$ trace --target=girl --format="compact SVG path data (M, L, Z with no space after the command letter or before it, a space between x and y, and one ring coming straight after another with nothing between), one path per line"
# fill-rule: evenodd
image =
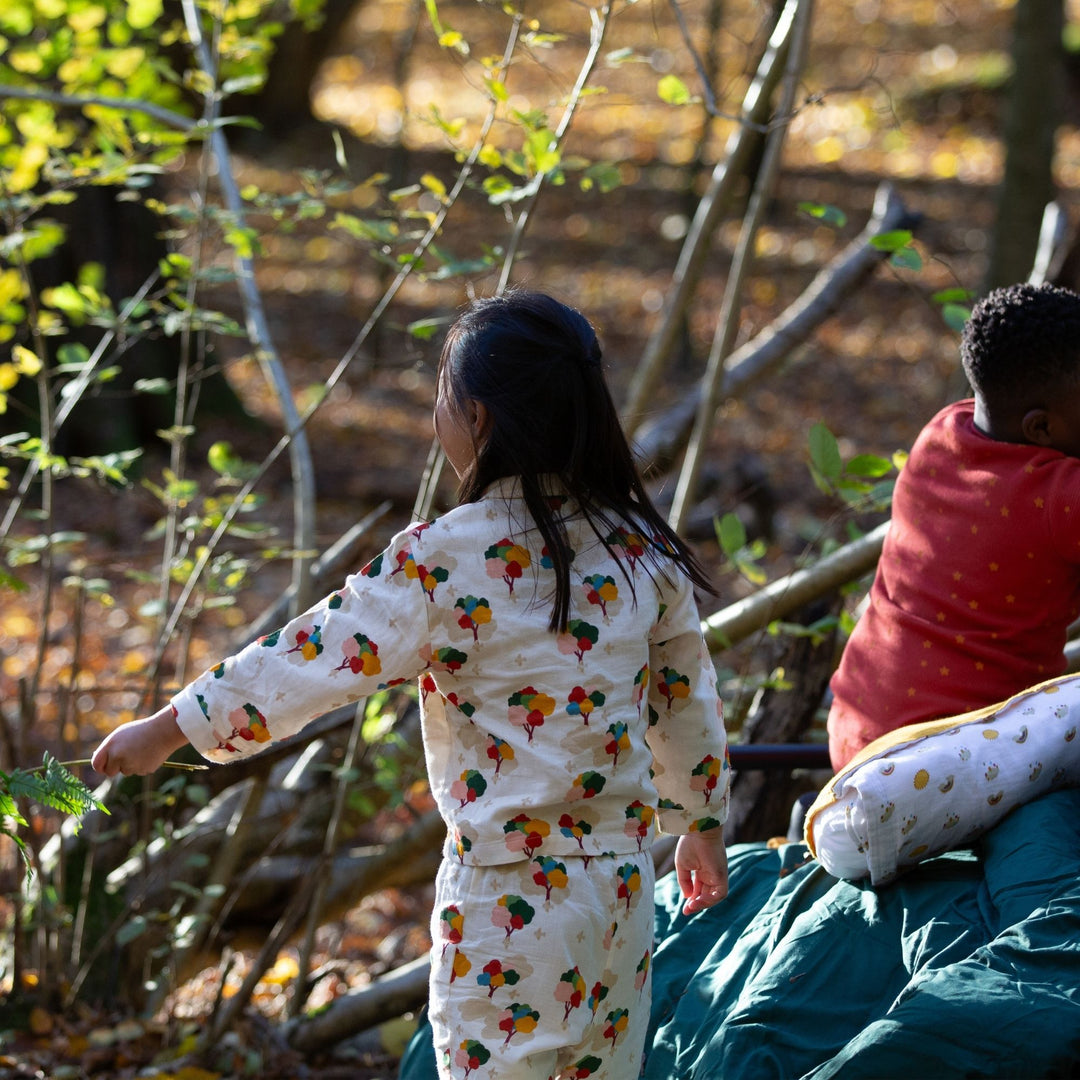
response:
M434 522L411 525L379 556L320 604L195 680L154 716L119 727L95 751L93 766L107 775L150 772L188 740L211 761L231 761L296 732L320 713L408 679L420 679L424 745L431 788L448 828L432 920L430 1012L441 1076L523 1080L592 1076L621 1080L638 1075L648 1021L652 938L653 824L679 835L675 863L688 914L716 904L728 891L722 826L727 810L726 742L714 670L701 633L692 585L709 586L699 565L647 499L604 380L596 333L581 314L542 294L517 292L474 302L451 328L441 354L433 426L460 483L458 507Z

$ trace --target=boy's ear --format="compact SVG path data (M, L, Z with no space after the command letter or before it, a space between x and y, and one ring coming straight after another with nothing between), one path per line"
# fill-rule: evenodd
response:
M1021 421L1021 431L1025 440L1029 443L1039 446L1050 446L1052 441L1052 434L1050 428L1050 416L1048 410L1041 408L1036 408L1026 412Z

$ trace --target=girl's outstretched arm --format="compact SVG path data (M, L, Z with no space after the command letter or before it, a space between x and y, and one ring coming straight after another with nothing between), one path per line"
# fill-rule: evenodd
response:
M171 754L189 742L176 723L174 710L171 704L167 704L150 717L124 724L117 728L98 746L91 759L94 769L107 776L123 775L141 775L154 772Z
M690 915L713 906L726 897L728 890L728 870L722 827L703 832L695 832L680 836L676 846L675 863L677 879L686 902L683 907L683 914Z

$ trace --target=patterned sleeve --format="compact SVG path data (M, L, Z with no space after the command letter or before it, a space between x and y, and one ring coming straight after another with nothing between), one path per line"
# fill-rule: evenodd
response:
M256 641L189 683L171 700L177 722L186 737L204 757L219 762L247 756L293 734L320 715L380 690L415 678L426 666L425 656L430 653L426 599L410 546L425 526L415 526L398 535L384 552L346 581L342 587L280 629Z
M649 729L646 737L654 757L654 780L659 796L658 824L662 832L677 834L708 830L723 824L727 817L730 770L721 702L717 690L715 668L700 629L700 618L689 581L682 578L678 587L667 595L650 642Z

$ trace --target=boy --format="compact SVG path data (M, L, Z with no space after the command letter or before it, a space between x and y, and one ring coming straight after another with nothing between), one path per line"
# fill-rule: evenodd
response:
M1064 672L1067 628L1080 612L1080 316L1080 296L1061 287L1019 284L993 291L975 307L962 335L961 359L975 398L948 405L920 433L895 488L890 526L864 615L858 622L831 683L834 695L828 723L831 762L837 772L865 744L895 728L988 706Z

